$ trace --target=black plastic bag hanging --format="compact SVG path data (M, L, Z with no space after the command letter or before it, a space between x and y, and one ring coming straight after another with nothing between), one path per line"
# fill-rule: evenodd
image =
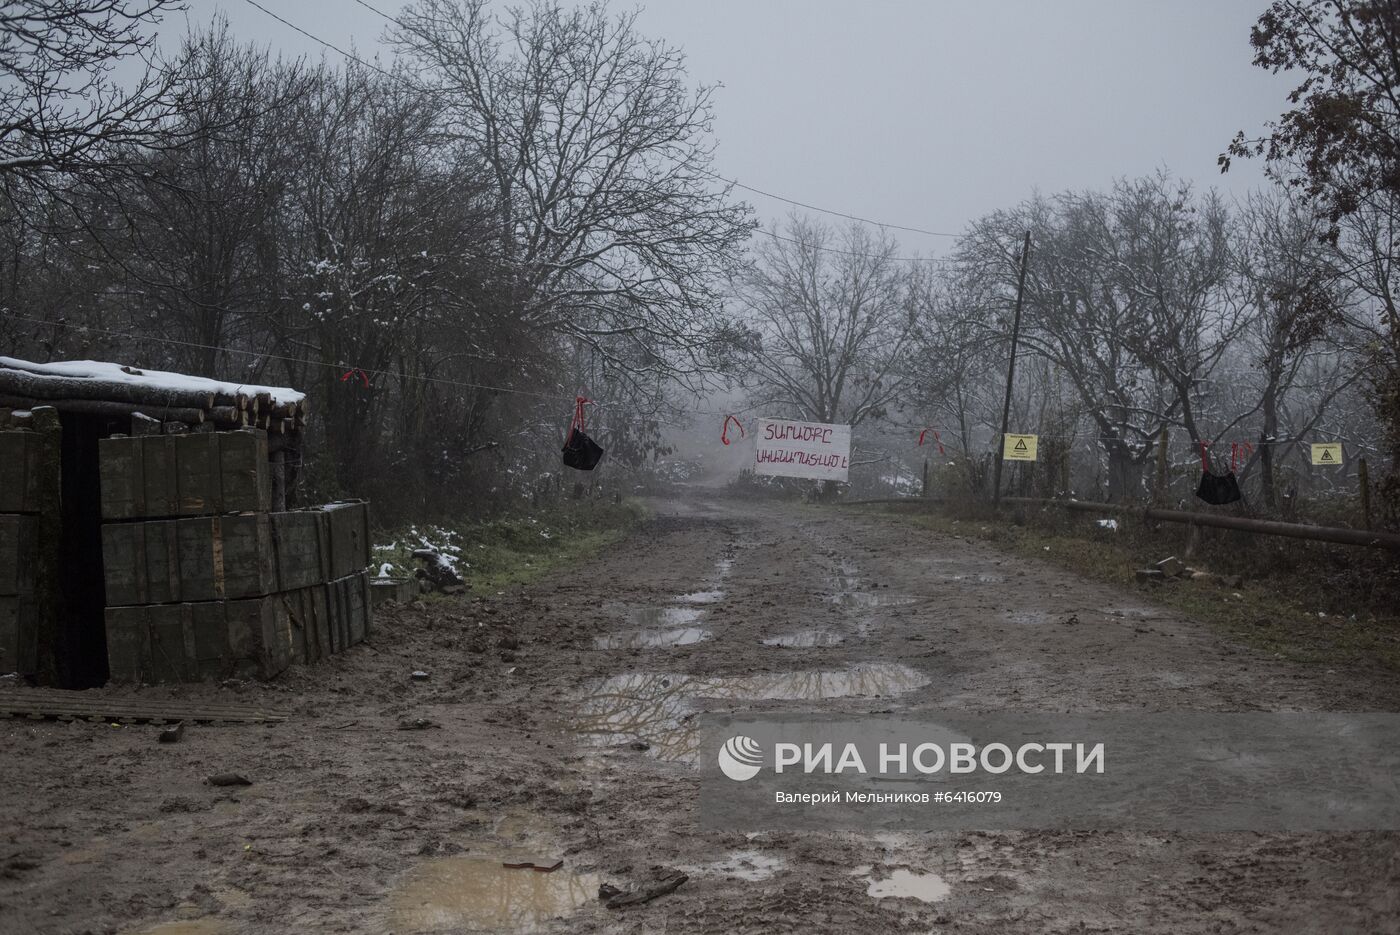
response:
M584 433L584 406L591 401L579 395L576 399L575 411L562 452L564 465L578 470L591 471L596 467L604 453L604 449Z
M1198 498L1212 505L1222 505L1241 500L1242 495L1233 469L1223 476L1211 473L1206 443L1200 442L1202 462L1202 477L1196 493Z

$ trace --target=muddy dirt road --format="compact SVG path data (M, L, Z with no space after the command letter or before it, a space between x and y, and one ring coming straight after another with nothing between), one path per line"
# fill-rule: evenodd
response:
M1086 582L1048 564L1011 559L985 545L919 530L892 517L720 500L654 504L656 519L612 551L519 592L436 601L382 613L372 643L267 684L102 690L114 695L262 704L292 715L280 725L190 727L180 744L157 744L155 727L11 720L0 724L0 932L253 934L506 931L719 933L740 932L1176 933L1400 931L1400 836L1392 834L1137 834L1117 833L701 834L695 828L696 771L688 716L697 711L835 710L848 713L933 706L974 710L1400 710L1400 688L1393 677L1290 664L1224 642L1206 628L1152 607L1149 594ZM690 876L680 889L643 906L606 910L596 898L600 882L628 888L675 868ZM559 871L506 870L502 862L561 859ZM211 787L206 777L230 771L247 777L248 787Z

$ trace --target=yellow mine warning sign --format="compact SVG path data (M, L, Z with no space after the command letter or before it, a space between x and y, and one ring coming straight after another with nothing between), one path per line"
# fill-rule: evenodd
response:
M1003 460L1010 460L1033 461L1037 460L1037 450L1038 436L1031 434L1008 434L1004 435Z
M1316 443L1311 445L1311 461L1313 465L1337 466L1343 463L1342 443L1338 442Z

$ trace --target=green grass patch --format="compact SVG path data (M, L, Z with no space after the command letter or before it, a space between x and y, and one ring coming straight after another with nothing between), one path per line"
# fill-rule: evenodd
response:
M1099 527L1094 518L1071 514L1058 508L1007 510L1000 520L951 508L914 513L889 511L891 518L949 534L987 541L1008 553L1045 560L1089 578L1139 590L1145 599L1205 623L1241 643L1290 660L1312 664L1375 667L1400 673L1400 604L1394 600L1395 557L1387 552L1205 529L1195 555L1185 557L1186 527L1164 525L1151 529L1134 517L1119 516L1116 532ZM1238 585L1223 585L1213 581L1172 579L1162 583L1139 583L1134 573L1172 554L1182 558L1190 567L1226 576L1240 575Z
M591 501L570 501L544 509L482 521L416 525L376 533L373 555L375 573L384 565L392 576L411 576L420 564L410 555L415 548L429 547L455 559L458 573L477 594L488 594L533 581L557 567L583 560L620 540L647 517L642 505L628 499L619 504Z

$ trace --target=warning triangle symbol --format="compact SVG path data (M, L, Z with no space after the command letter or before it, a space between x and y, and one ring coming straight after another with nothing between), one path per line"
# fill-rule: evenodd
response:
M1024 451L1028 450L1024 439L1018 439L1015 445L1013 450L1020 451Z
M1325 462L1329 462L1333 460L1332 453L1330 449L1324 449L1320 460Z

